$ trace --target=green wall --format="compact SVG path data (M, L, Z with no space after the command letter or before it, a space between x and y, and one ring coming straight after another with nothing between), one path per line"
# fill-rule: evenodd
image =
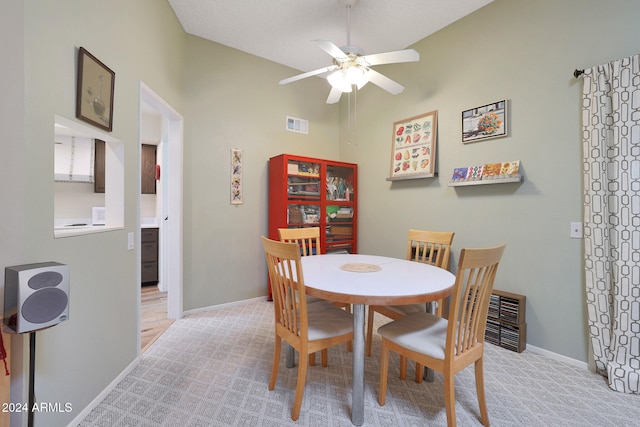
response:
M24 193L23 170L24 156L23 152L24 130L24 54L23 50L24 42L23 8L22 3L9 0L0 0L0 50L3 65L0 69L0 127L2 131L2 140L0 144L0 182L4 183L0 187L0 215L0 264L3 270L5 266L21 264L24 258L24 246L23 237L25 224L23 219ZM22 340L14 339L11 347L12 372L16 368L20 371L24 360ZM0 292L0 299L4 299L4 293Z
M188 36L186 47L185 126L185 251L184 309L189 310L266 295L266 266L259 236L267 234L268 173L268 158L290 152L308 156L337 159L339 155L339 109L334 105L329 106L325 102L329 87L325 80L311 79L281 87L277 81L297 73L291 69L194 36ZM243 149L243 205L230 205L230 148ZM309 120L309 135L294 133L286 130L286 116Z
M495 284L496 288L527 295L527 342L531 345L581 361L587 362L587 337L582 253L584 241L569 238L569 222L582 220L581 80L572 78L574 69L588 67L638 53L640 3L628 0L601 2L597 0L545 0L533 2L524 0L498 0L414 45L421 55L420 63L378 67L381 71L407 87L401 95L391 96L369 84L358 96L358 144L347 145L346 104L342 104L341 160L357 162L360 166L360 252L402 256L408 228L454 231L454 268L461 248L508 244ZM438 110L438 178L388 182L393 121ZM509 137L468 144L461 143L461 111L502 99L509 100ZM520 159L525 179L524 183L448 188L453 168Z
M37 333L36 362L36 393L38 401L70 403L74 411L59 413L39 413L35 415L35 425L65 426L136 359L138 352L137 251L127 251L127 233L136 231L138 221L139 157L138 138L139 82L143 81L178 110L183 108L184 33L168 3L153 0L100 2L91 0L33 1L19 2L24 9L11 15L24 23L24 62L16 64L24 75L24 96L22 154L24 160L20 165L23 205L17 208L24 222L21 240L24 250L19 260L3 261L3 265L54 260L70 265L70 320ZM124 143L125 173L125 229L95 234L54 240L53 229L53 132L54 113L70 119L75 118L76 66L77 50L82 45L115 72L115 97L112 135ZM23 395L12 397L16 402L26 401L26 383L14 365L12 394L22 390ZM16 351L23 349L26 341L17 336L13 342ZM25 363L27 351L17 362Z

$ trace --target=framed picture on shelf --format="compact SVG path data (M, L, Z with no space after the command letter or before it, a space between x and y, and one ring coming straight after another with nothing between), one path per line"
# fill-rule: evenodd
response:
M107 131L112 131L113 119L113 108L115 77L115 73L85 49L80 47L78 53L77 76L76 105L76 117L94 125Z
M483 140L507 136L508 134L507 100L501 100L485 105L462 111L462 143L468 143Z
M397 121L393 123L390 176L387 181L434 177L435 169L437 130L437 110L431 112Z

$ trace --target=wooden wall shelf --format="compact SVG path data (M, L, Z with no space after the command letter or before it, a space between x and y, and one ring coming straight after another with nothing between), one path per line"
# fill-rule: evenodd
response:
M469 181L453 181L448 183L449 188L450 187L465 186L484 185L514 183L524 182L524 178L521 174L516 176L507 178L498 178L484 179Z
M412 180L416 179L433 178L438 176L438 174L436 173L432 174L423 174L415 176L411 176L403 177L405 176L399 177L390 177L386 178L386 181L391 181Z

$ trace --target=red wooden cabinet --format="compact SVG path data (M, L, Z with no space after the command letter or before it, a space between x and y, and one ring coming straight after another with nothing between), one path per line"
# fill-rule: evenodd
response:
M269 159L269 238L279 240L278 228L320 227L320 234L322 253L342 252L357 253L357 164L287 154L283 154ZM271 289L269 285L269 299L271 299Z

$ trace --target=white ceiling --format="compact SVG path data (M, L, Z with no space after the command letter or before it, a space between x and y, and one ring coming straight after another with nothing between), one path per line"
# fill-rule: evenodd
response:
M255 0L168 0L186 32L305 72L330 65L332 58L310 41L318 39L331 41L341 47L347 45L347 15L345 1L358 3L351 9L351 45L359 46L368 54L404 49L431 34L493 1L488 0Z

